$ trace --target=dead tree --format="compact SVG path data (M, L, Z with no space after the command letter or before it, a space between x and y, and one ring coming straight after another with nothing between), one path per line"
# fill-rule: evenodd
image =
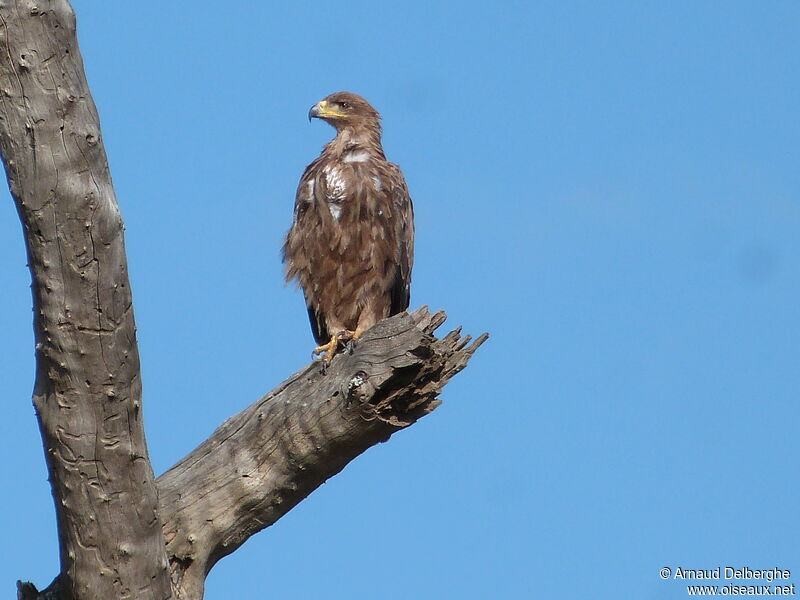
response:
M325 374L313 363L219 427L211 437L156 480L153 475L143 432L139 362L121 219L110 178L97 112L88 88L76 38L75 16L67 0L0 0L0 95L0 147L8 181L23 227L32 279L37 368L33 399L42 437L57 516L61 571L41 593L32 583L18 583L19 599L201 599L206 575L219 559L237 549L250 535L272 524L357 455L437 408L440 388L463 367L487 335L471 342L456 330L438 340L432 333L446 318L423 309L384 320L364 335L354 353L337 356Z

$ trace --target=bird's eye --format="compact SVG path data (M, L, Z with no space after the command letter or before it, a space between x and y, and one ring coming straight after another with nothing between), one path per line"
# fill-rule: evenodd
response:
M348 109L350 106L349 102L343 101L341 103L340 101L340 106L344 109Z

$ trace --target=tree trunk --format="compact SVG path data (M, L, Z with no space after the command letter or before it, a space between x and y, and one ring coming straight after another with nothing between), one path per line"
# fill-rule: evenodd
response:
M34 398L56 509L60 545L61 587L64 598L169 598L170 584L162 531L157 513L157 492L144 438L138 356L123 237L123 225L113 191L96 109L88 88L76 39L74 13L67 2L18 2L0 4L2 60L0 64L0 146L9 183L23 227L32 279L37 366Z
M34 397L56 509L61 563L60 574L45 591L18 581L18 599L202 599L205 577L218 560L237 549L249 536L269 526L360 453L432 411L446 382L465 365L486 335L471 343L456 330L439 340L431 334L446 318L423 309L386 319L364 334L354 352L338 355L324 374L314 362L239 414L225 421L209 439L154 482L143 430L138 355L121 220L111 182L96 110L88 89L77 44L73 11L66 0L21 1L0 3L0 147L10 187L22 223L32 277L37 368Z

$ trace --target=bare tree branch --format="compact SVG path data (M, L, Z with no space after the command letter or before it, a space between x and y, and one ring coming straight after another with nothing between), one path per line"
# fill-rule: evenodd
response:
M157 495L142 426L139 362L123 238L123 227L112 186L95 107L89 92L76 39L74 14L66 0L0 3L0 146L10 187L23 226L32 278L37 367L34 397L55 502L60 543L61 581L64 598L169 598L170 586L163 536L156 510Z
M431 333L444 321L444 313L431 314L424 307L411 315L405 313L382 321L364 335L354 353L336 357L323 376L317 362L297 373L267 395L219 427L210 438L158 479L159 498L174 584L181 598L201 598L206 574L219 559L237 549L248 537L272 524L362 452L432 411L440 404L437 395L449 379L462 368L481 343L489 336L484 335L471 344L456 331L438 341Z

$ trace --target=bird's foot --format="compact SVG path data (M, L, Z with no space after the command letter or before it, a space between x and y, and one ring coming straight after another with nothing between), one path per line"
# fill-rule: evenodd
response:
M315 347L312 351L312 358L318 356L316 355L324 354L323 359L330 357L332 357L335 352L339 342L337 336L333 336L328 343Z
M356 330L352 332L347 332L351 334L347 340L347 343L345 347L346 351L352 355L357 345L358 340L363 333L363 329L356 328Z
M316 347L312 352L312 356L323 354L322 360L323 362L323 371L328 364L329 364L339 348L340 344L351 342L356 338L357 331L342 330L338 333L333 335L328 343Z

